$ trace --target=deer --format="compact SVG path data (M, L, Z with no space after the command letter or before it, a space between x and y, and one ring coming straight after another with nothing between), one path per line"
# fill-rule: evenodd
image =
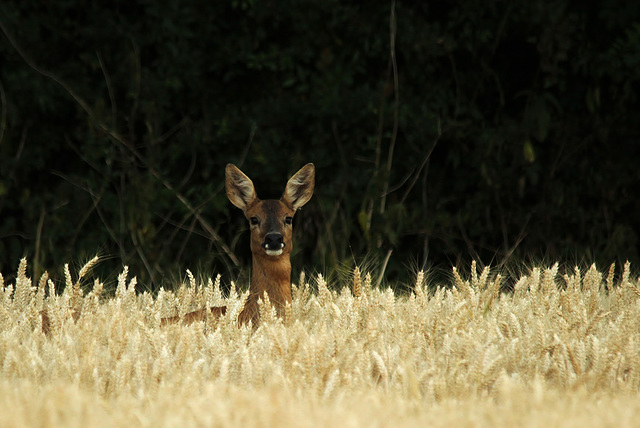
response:
M262 200L258 198L254 185L250 178L233 164L227 164L225 171L225 185L227 197L233 205L242 210L249 223L250 233L250 247L252 255L252 274L248 296L238 318L238 323L243 326L250 322L255 329L259 324L260 318L258 301L267 295L278 316L283 318L286 306L292 302L291 287L291 266L290 257L293 246L292 237L292 223L296 212L310 200L313 194L315 182L315 165L309 162L298 171L288 180L281 198L277 199ZM215 318L226 314L227 306L217 306L190 312L181 317L177 316L161 319L161 325L178 322L190 323L206 319L209 311Z

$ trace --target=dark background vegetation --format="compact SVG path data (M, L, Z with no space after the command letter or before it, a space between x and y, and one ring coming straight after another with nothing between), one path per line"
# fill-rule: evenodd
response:
M27 255L37 277L43 270L58 271L67 262L78 265L97 253L104 257L103 272L118 272L125 263L145 287L154 288L188 269L235 278L250 264L246 219L227 200L223 187L224 165L234 162L253 179L262 198L279 197L289 176L308 161L317 167L316 195L296 218L294 267L329 274L362 262L385 274L389 280L406 281L416 268L467 265L472 258L492 266L535 261L598 262L601 268L627 259L639 263L640 195L639 141L640 3L627 1L470 0L460 1L177 1L3 1L0 5L0 98L0 270L6 276L16 269L20 258Z

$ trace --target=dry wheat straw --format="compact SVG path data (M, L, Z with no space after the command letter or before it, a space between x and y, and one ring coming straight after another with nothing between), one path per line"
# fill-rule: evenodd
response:
M96 279L86 294L79 283L98 260L85 264L74 283L69 267L65 267L65 290L57 296L51 280L44 274L36 287L28 277L26 260L20 262L15 282L7 285L0 275L0 368L4 382L29 385L23 389L32 395L34 386L45 392L62 385L107 403L127 403L148 427L154 419L151 403L172 398L163 415L170 418L169 409L184 417L200 418L192 404L196 398L205 395L211 403L203 408L213 420L228 418L228 425L243 422L230 416L229 409L240 408L251 414L250 425L265 421L268 409L248 409L238 398L239 392L250 391L259 403L282 399L317 408L350 404L343 410L358 422L369 420L355 410L356 397L370 397L369 413L380 414L389 400L414 415L451 403L482 403L490 408L500 402L515 406L518 399L528 403L552 403L551 397L577 397L590 403L606 397L637 397L640 387L640 304L640 280L631 276L628 262L617 282L611 266L605 276L593 265L583 272L578 269L559 277L557 263L550 268L537 267L518 279L512 293L501 292L502 276L485 267L480 273L474 263L468 279L453 270L453 285L427 284L436 290L427 294L423 271L417 273L412 294L397 297L391 290L372 287L370 274L355 270L351 287L329 286L322 275L317 275L317 293L313 293L302 272L298 286L293 285L293 303L285 309L285 320L278 318L266 295L260 302L262 324L255 330L236 323L248 293L237 295L235 283L228 298L221 296L219 276L203 285L187 270L187 282L174 291L160 290L157 297L135 291L137 282L125 267L118 277L115 296L103 296L104 284ZM213 304L225 305L230 309L218 320L210 319L187 326L178 324L160 327L160 318ZM42 334L38 313L45 307L50 319L50 334ZM281 418L288 418L292 409L284 409ZM58 403L65 409L78 403ZM6 411L8 405L0 401L0 410Z
M361 274L360 270L358 266L356 266L354 270L353 287L353 294L356 298L360 297L362 293Z

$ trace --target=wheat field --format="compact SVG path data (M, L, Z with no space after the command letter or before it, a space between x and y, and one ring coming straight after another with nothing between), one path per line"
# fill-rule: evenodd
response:
M605 274L595 268L560 275L558 266L532 269L515 281L510 292L502 292L504 278L487 268L478 272L474 263L469 278L462 278L454 268L451 284L427 284L422 273L418 273L411 295L395 295L392 290L372 288L370 275L354 271L351 282L338 291L319 276L308 279L302 275L293 289L293 303L281 320L266 300L261 307L262 324L256 329L236 323L246 295L233 289L227 298L220 292L220 277L200 284L189 271L184 282L175 292L160 291L157 296L136 292L136 281L125 268L118 278L114 295L105 296L103 282L85 283L87 274L98 260L94 258L75 275L65 266L65 289L60 295L46 274L35 283L27 275L27 261L22 259L14 283L0 282L0 427L87 427L138 426L142 427L313 426L369 427L398 426L514 426L531 427L638 426L640 414L640 281L631 277L628 263L616 277L614 265ZM200 308L206 305L227 305L229 310L222 318L193 323L161 326L161 318ZM43 333L41 311L48 313L48 332Z

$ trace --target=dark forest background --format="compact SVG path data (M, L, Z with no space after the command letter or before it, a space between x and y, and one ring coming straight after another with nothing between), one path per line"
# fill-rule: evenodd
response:
M56 272L67 262L78 265L99 253L102 271L116 275L125 263L145 287L156 288L187 269L207 274L220 272L227 280L245 276L250 260L246 219L227 200L223 186L224 165L232 161L254 180L260 198L279 197L289 176L308 161L317 165L316 194L296 217L294 275L302 268L332 275L362 262L391 281L406 281L418 268L467 266L472 259L497 266L558 260L573 263L640 262L638 236L640 229L640 80L640 2L544 0L384 1L143 1L1 1L0 6L0 271L9 276L26 255L37 278L45 269Z

